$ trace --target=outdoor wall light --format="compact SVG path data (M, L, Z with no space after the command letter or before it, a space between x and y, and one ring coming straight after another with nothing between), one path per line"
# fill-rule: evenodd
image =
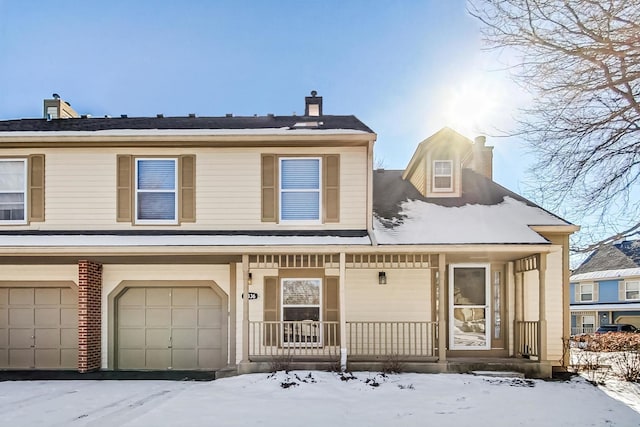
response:
M382 271L381 270L378 274L378 281L380 285L388 284L387 283L387 281L386 272Z
M247 282L249 286L252 285L252 274L250 271L248 274L248 280Z

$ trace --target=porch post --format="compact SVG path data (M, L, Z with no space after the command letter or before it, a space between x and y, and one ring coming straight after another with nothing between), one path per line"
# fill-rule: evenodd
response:
M237 263L231 262L229 265L229 281L230 285L229 300L229 357L228 363L235 366L237 362L237 349L236 345L237 333L237 291L236 293L237 285Z
M547 254L542 252L539 256L538 270L539 278L539 328L538 341L539 361L547 360L547 333L546 310L546 280L547 258Z
M446 280L446 261L444 253L440 253L438 256L438 273L439 279L437 284L438 286L438 356L439 362L446 362L446 347L447 325L445 321L446 317L446 285L445 287Z
M346 291L346 254L342 252L340 253L339 276L339 319L340 323L339 326L340 348L340 365L342 371L346 371L347 367L348 350L347 343L346 311L346 301L345 297Z
M248 281L249 277L249 256L243 253L242 258L243 282L243 324L242 331L243 329L242 338L242 362L249 362L249 301L248 297L249 291L249 285Z

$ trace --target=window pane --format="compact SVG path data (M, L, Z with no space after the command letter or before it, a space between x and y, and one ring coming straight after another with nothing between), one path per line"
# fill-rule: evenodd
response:
M320 164L319 159L283 159L281 162L281 189L320 189Z
M25 188L25 161L0 161L0 191L5 192L23 192Z
M320 320L319 315L320 311L319 307L284 307L283 310L283 321L300 321L307 320L318 321Z
M175 160L169 159L165 160L138 160L138 190L172 190L176 188L175 183L175 170L176 164Z
M282 192L281 197L281 220L320 220L319 212L320 196L319 192Z
M449 177L434 177L434 184L435 188L451 188L451 178Z
M24 210L24 193L0 193L0 220L5 221L20 221L25 219Z
M450 175L451 173L451 167L452 163L448 161L444 162L440 161L436 161L435 164L435 174L440 175Z
M283 305L320 305L320 280L283 280ZM295 319L287 319L291 321Z
M138 219L143 220L175 220L175 193L171 192L139 192L137 196L138 198L138 203L137 207L138 211Z

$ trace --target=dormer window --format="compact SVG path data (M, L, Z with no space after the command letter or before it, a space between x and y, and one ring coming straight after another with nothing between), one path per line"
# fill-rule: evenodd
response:
M435 160L433 163L433 169L432 192L449 192L453 190L453 162L450 160Z

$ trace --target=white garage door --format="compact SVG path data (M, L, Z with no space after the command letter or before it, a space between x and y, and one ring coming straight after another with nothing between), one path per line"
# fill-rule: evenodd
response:
M217 369L226 365L226 310L222 303L222 298L209 287L147 287L126 289L117 302L117 335L116 340L117 368L121 370L129 369L140 370L198 370Z
M78 340L77 329L77 294L70 288L46 287L2 287L0 291L0 368L11 369L77 369Z

